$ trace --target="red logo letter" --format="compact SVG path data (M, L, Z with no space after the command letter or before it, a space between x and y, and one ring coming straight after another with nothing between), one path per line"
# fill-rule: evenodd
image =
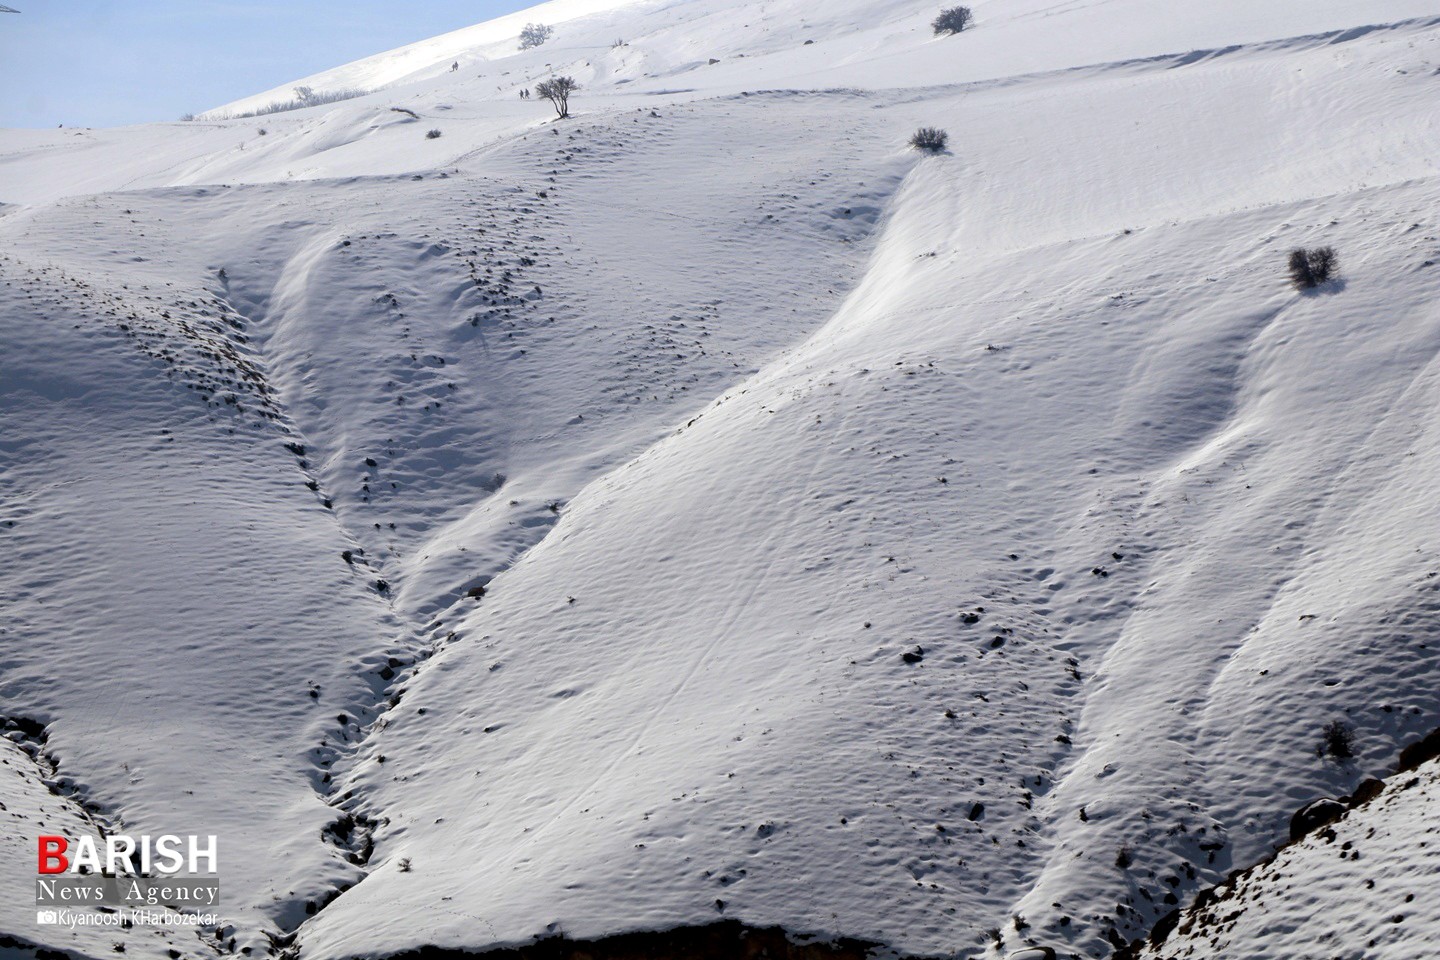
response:
M57 874L65 872L69 866L69 861L63 854L68 848L68 842L64 837L54 836L40 836L38 840L39 857L38 864L38 873L43 874Z

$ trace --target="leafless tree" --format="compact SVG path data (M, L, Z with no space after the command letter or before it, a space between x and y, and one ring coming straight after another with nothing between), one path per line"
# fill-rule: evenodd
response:
M540 82L535 88L537 93L545 99L550 101L557 111L558 118L562 119L569 116L568 103L571 95L580 89L579 84L572 78L565 75Z
M959 6L943 9L932 25L935 35L960 33L973 22L973 15L971 9L967 6Z
M520 35L520 50L528 50L543 45L554 33L553 28L543 24L530 23L523 28Z

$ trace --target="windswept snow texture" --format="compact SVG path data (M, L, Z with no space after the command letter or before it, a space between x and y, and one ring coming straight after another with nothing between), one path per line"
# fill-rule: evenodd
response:
M1435 769L1397 775L1379 797L1279 853L1275 859L1218 887L1204 906L1181 915L1174 932L1138 955L1149 960L1239 956L1264 958L1354 956L1403 959L1430 955L1440 937L1433 901L1435 878L1440 871L1440 796Z
M100 958L114 945L31 923L28 834L83 828L90 813L132 833L219 833L226 923L198 938L128 937L126 949L350 959L437 946L481 950L558 932L582 938L727 921L880 942L904 954L996 958L1040 944L1066 957L1102 957L1285 837L1290 813L1314 796L1343 794L1440 721L1440 425L1439 16L1431 0L977 1L974 29L936 39L930 2L561 1L296 82L318 90L372 89L359 99L247 120L223 119L291 96L287 86L176 125L0 133L0 711L45 729L45 768L17 745L3 756L7 862L0 930L22 945ZM1397 798L1365 807L1399 873L1422 869L1426 852L1402 839L1429 809ZM1337 248L1340 279L1297 293L1284 276L1293 246ZM1257 899L1226 948L1251 957L1288 957ZM554 70L581 81L571 120L517 94ZM1373 927L1330 918L1335 955L1365 955ZM952 152L923 157L904 146L919 125L948 129ZM1331 721L1354 729L1355 757L1341 761L1316 749ZM1416 892L1406 930L1434 929L1435 903ZM556 28L543 48L516 50L525 21Z
M81 927L62 930L36 927L36 911L25 895L33 896L33 883L20 875L35 859L37 837L43 834L78 838L87 836L99 840L101 830L91 813L67 795L44 749L44 743L32 733L18 728L14 719L0 719L0 850L17 892L0 905L0 957L31 957L42 944L79 956L100 956L117 952L147 960L178 957L200 958L211 954L191 932L177 933L171 928L139 925L128 929Z

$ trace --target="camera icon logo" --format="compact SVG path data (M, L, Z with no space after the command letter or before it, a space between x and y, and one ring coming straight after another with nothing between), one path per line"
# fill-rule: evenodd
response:
M53 910L41 910L37 912L37 923L41 925L53 925L58 924L59 920L57 911Z

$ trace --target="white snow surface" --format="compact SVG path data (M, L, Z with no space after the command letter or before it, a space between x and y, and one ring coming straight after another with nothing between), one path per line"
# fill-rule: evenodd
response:
M103 927L37 927L35 908L20 899L26 894L33 896L33 884L19 874L35 861L37 836L60 835L75 839L89 836L104 850L99 826L90 813L71 799L52 793L53 775L41 746L9 730L0 741L0 848L7 871L15 874L16 893L1 908L0 957L33 957L37 948L46 945L80 956L100 956L117 952L116 944L122 945L124 954L154 960L167 957L172 949L184 952L195 941L192 933L176 934L175 928L161 926Z
M1434 768L1394 777L1380 797L1349 813L1329 829L1314 832L1265 863L1217 887L1210 905L1182 918L1176 932L1140 954L1148 960L1217 956L1358 956L1401 959L1429 955L1440 936L1435 910L1428 903L1440 865L1440 795Z
M1439 725L1440 461L1439 13L1431 0L977 1L974 30L935 39L928 2L561 1L297 81L319 90L373 89L356 100L250 119L223 119L289 96L288 86L184 122L109 130L0 131L0 712L44 723L62 782L126 831L220 834L227 925L176 950L273 952L292 933L303 957L383 956L429 943L480 950L559 930L577 938L727 920L875 940L908 955L983 957L1042 943L1067 956L1103 956L1197 891L1272 850L1296 806L1389 767L1399 746ZM90 957L111 949L33 925L27 855L4 879L0 932ZM1341 252L1341 279L1302 293L1284 279L1289 249L1324 243ZM568 120L517 94L554 70L582 81ZM26 784L0 797L26 831L72 808ZM1316 755L1322 726L1340 718L1356 729L1357 760L1344 766ZM373 855L325 834L346 813L373 824ZM921 124L949 130L950 152L922 157L904 145ZM554 25L552 41L522 54L514 38L526 21ZM1290 957L1283 940L1262 940L1245 956Z

